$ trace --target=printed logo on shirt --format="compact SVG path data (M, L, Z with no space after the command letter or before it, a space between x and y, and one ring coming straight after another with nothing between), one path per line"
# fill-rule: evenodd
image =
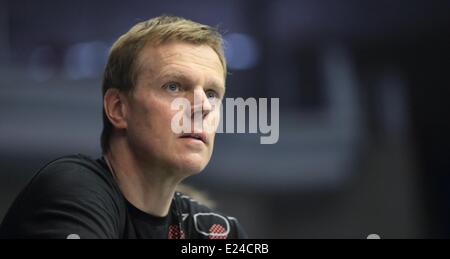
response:
M229 222L226 218L221 215L214 213L198 213L193 216L194 220L195 230L202 235L206 236L210 239L227 239L230 232L230 226ZM212 224L207 226L204 222L215 222Z

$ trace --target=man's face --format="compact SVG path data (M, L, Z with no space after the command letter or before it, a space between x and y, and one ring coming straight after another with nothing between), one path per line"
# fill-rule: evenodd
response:
M126 134L132 150L142 163L167 169L170 171L189 175L197 173L204 169L212 154L216 127L220 114L219 104L225 92L224 71L218 56L213 49L205 45L196 45L178 42L172 42L155 47L149 46L143 49L139 55L137 68L138 76L137 82L131 96L127 102L126 118L127 122ZM192 106L190 110L183 110L184 114L192 115L192 130L202 131L203 140L176 133L172 129L171 124L175 114L179 114L181 110L172 110L171 105L176 98L186 98ZM195 112L201 117L204 124L215 130L207 132L197 127L193 120ZM194 99L201 101L194 105Z

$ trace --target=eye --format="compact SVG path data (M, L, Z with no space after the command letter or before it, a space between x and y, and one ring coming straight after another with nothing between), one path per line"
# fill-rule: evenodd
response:
M164 87L168 92L175 93L180 91L181 89L181 87L179 83L171 82L172 83L167 83Z
M210 100L220 99L219 98L219 96L215 91L211 90L207 90L206 93L207 98Z

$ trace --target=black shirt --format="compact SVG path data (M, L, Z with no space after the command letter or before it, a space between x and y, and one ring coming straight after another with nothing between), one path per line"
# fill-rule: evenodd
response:
M60 158L49 163L40 170L15 200L4 219L0 228L0 238L127 238L142 238L175 239L179 238L206 239L247 238L245 233L237 220L210 209L182 193L176 192L172 201L169 213L166 217L157 217L146 213L135 207L125 199L115 181L108 167L103 159L94 160L86 156L79 154Z

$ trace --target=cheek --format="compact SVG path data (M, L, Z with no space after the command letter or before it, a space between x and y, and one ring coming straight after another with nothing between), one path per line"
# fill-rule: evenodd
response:
M140 115L138 119L142 121L136 123L144 123L148 126L156 129L163 128L171 125L166 123L168 122L170 123L172 112L170 108L170 104L165 100L161 100L160 98L156 98L152 96L148 96L145 100L141 100L140 110L137 111Z
M220 117L220 112L219 110L215 110L210 113L204 122L204 130L210 134L214 135L216 132L220 123L221 115Z
M136 98L135 102L129 111L129 119L128 132L132 138L140 138L139 142L144 142L150 144L149 142L156 142L163 141L164 137L171 133L170 125L171 115L170 105L166 103L166 101L160 98L156 98L150 94L145 95L141 95L140 98Z
M171 118L172 116L170 106L165 104L162 100L148 100L144 103L140 101L140 107L136 107L129 112L133 112L128 129L128 137L135 149L141 150L141 152L154 157L160 157L161 159L167 154L167 150L170 150L173 146L173 136L171 128Z

